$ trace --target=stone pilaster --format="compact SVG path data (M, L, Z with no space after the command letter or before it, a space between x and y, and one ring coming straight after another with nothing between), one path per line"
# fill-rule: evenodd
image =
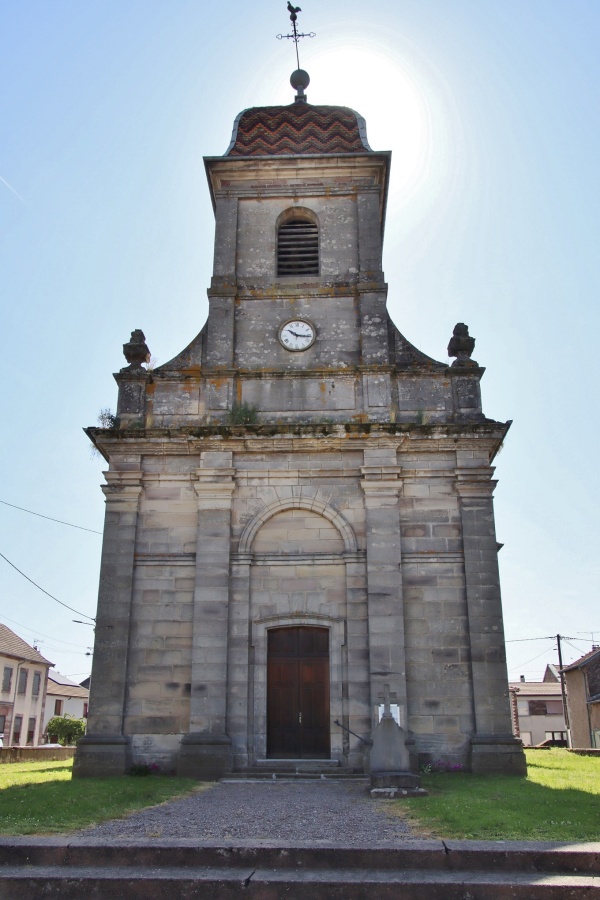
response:
M357 555L346 553L346 590L347 612L346 651L347 664L344 691L344 725L363 738L368 738L372 727L372 719L370 681L370 669L368 664L369 646L369 639L365 561ZM347 765L358 770L364 769L367 745L349 732L345 732L345 746L347 746Z
M521 742L512 736L497 552L492 495L496 482L492 480L493 468L488 466L460 468L456 470L456 487L459 495L463 540L466 596L472 673L475 732L472 739L471 764L474 772L497 772L516 773L525 772L525 761Z
M231 562L231 592L229 610L228 670L227 675L228 690L227 733L232 741L233 763L236 769L245 768L254 757L254 748L248 715L250 706L251 676L249 664L250 644L251 637L249 616L250 596L250 573L251 553L238 554Z
M404 728L407 721L407 702L404 621L401 566L401 541L399 499L401 470L396 461L395 450L365 450L365 465L362 469L362 487L365 497L366 519L366 554L371 706L372 716L385 690L384 685L389 685L400 707Z
M125 710L131 609L134 573L134 560L139 501L142 488L142 471L110 471L105 473L106 483L102 488L106 498L105 525L101 564L94 653L90 687L90 703L87 732L78 745L73 772L74 777L124 774L128 763L128 740L123 734L123 719Z
M192 675L190 710L190 733L182 738L178 770L180 775L214 781L231 768L231 741L226 733L229 582L231 515L232 497L235 486L233 479L232 454L225 452L203 452L195 486L198 502L198 522L193 622Z

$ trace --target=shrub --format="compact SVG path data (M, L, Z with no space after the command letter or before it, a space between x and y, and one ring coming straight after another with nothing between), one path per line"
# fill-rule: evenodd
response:
M78 719L67 714L63 716L55 716L49 721L46 729L51 742L58 742L63 746L68 745L77 744L80 738L85 734L86 724L83 719Z

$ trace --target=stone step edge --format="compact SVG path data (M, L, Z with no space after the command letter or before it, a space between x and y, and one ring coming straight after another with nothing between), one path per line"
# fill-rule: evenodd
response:
M66 869L60 866L29 868L18 866L0 867L0 885L15 882L39 883L44 881L78 883L89 881L124 882L132 881L202 883L232 882L248 886L250 882L302 884L314 883L331 884L396 884L467 885L564 886L600 889L600 877L587 874L548 873L513 871L491 872L457 870L451 871L431 871L427 869L394 869L386 870L339 868L308 870L256 868L248 866L238 869L204 867L193 869L186 867L171 867L160 869L149 866L135 868L121 867L107 870L96 867L78 867Z
M333 869L346 870L354 869L369 870L426 869L430 871L528 871L540 874L553 872L600 875L600 844L561 844L549 846L540 843L443 841L417 839L371 847L307 843L283 845L279 842L205 842L171 839L94 839L82 837L66 842L57 838L0 838L0 871L13 866L60 868L63 873L74 868L94 868L109 871L118 868L137 869L151 866L156 870L175 867L216 868L226 867L235 870L249 866L264 869L296 869L300 871Z
M234 773L223 777L219 779L219 783L238 783L242 782L257 783L273 782L282 783L292 783L300 781L322 781L359 782L368 785L370 780L362 775L356 775L341 773L288 773L280 771L276 773L261 772L248 774L238 773ZM391 789L384 789L389 792Z

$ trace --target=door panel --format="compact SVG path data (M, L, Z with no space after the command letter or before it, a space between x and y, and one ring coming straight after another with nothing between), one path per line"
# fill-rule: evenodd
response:
M329 724L329 629L304 627L271 629L268 635L267 703L267 753L269 757L284 758L328 758L330 753Z

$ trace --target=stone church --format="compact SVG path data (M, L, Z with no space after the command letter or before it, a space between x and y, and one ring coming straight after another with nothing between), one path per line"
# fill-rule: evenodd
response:
M74 775L121 774L133 763L158 763L162 768L205 779L290 765L369 771L369 739L386 703L407 735L412 766L439 759L481 772L524 772L522 744L512 737L493 508L493 461L510 425L484 417L480 397L481 368L471 357L475 342L461 322L450 340L451 366L422 354L402 335L388 314L381 258L391 154L370 149L363 118L350 108L310 105L304 91L309 78L300 70L291 77L298 94L290 105L247 109L237 117L226 154L204 159L217 224L208 320L181 354L153 371L144 368L150 353L139 329L123 347L128 365L115 375L119 391L117 417L86 432L106 460L106 508L88 732L78 748Z

